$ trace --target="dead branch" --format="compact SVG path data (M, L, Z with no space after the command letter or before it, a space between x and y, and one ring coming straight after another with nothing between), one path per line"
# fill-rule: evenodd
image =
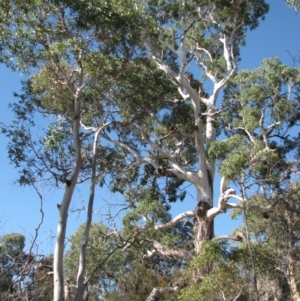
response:
M153 288L152 292L151 293L146 300L147 301L158 301L162 299L164 294L167 292L172 292L176 294L177 295L179 293L180 289L179 285L174 287L169 287L157 288Z
M143 260L146 259L150 258L156 253L160 254L161 256L168 257L173 257L181 259L187 261L191 261L193 257L192 253L185 250L169 249L168 249L163 246L157 241L148 239L144 239L141 243L145 242L145 241L149 243L152 247L153 248L152 251L147 251L147 255L146 253L143 257Z

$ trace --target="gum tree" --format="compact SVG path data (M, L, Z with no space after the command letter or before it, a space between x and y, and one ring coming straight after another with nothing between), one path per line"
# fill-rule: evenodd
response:
M122 99L116 100L120 110L120 116L124 118L124 122L131 131L131 139L139 140L140 149L131 147L126 143L129 135L120 136L123 140L116 140L107 133L101 137L120 147L128 154L129 168L138 168L144 166L156 173L156 177L164 177L169 178L175 189L184 182L192 184L196 191L197 204L194 211L185 212L168 223L154 226L159 231L176 225L180 220L190 217L194 218L193 226L195 251L199 251L203 242L213 237L213 221L216 216L232 206L227 201L231 196L240 199L227 185L228 176L221 181L221 194L217 206L213 207L213 187L216 171L216 158L208 155L210 147L227 125L222 124L220 117L223 112L222 103L218 101L218 96L229 80L235 76L239 59L239 47L244 44L247 30L257 28L259 19L268 11L268 5L261 1L242 1L237 5L228 1L187 1L163 2L149 1L137 4L137 9L150 26L141 33L149 56L159 69L165 73L165 80L162 76L161 82L170 79L178 92L177 96L167 95L161 102L160 106L153 107L149 101L140 98L130 109L123 98L130 94L131 85L124 91ZM136 111L143 112L145 117L141 120L134 117Z
M34 14L41 11L35 7L31 22L26 19L28 7L19 4L15 13L26 25L22 32L24 44L18 45L29 52L18 56L22 60L34 59L30 66L39 67L40 72L33 78L34 98L41 107L66 119L66 128L59 128L58 133L63 133L75 147L68 150L72 155L70 163L76 163L63 179L66 186L65 200L59 209L61 216L58 228L58 248L55 254L55 300L63 300L62 245L66 223L66 216L74 187L83 168L83 138L91 137L100 127L94 123L100 115L108 118L101 122L100 144L114 149L114 164L121 168L114 170L109 179L111 189L122 193L129 208L122 223L133 239L128 239L124 250L137 243L147 246L143 261L158 256L178 258L187 264L201 249L203 243L214 238L213 220L228 209L256 210L266 217L276 206L277 202L273 195L281 192L285 184L297 170L292 159L293 153L297 151L298 138L293 130L297 125L299 114L299 69L285 67L276 59L264 61L262 67L252 72L246 71L237 76L240 47L245 44L247 30L255 29L268 10L268 5L263 0L241 1L218 0L176 1L153 1L128 2L127 11L117 5L120 10L120 16L126 15L124 23L119 23L119 14L113 19L120 30L114 40L112 31L106 31L106 17L111 15L113 7L99 1L68 3L68 13L55 5L58 16L47 19L49 12L45 10L41 16ZM194 210L184 212L172 219L167 213L173 202L178 200L187 201L183 184L193 186L195 195ZM185 283L166 287L153 289L147 300L158 300L166 291L177 294ZM109 80L108 74L119 69L127 56L133 59L118 75L117 79ZM265 203L248 203L249 198L255 199L255 194L264 195ZM141 46L137 52L121 52L136 42ZM222 178L218 194L213 186L218 172ZM172 230L181 237L180 243L171 235L165 235ZM102 94L98 84L107 81L107 88ZM47 137L55 137L54 146L63 140L58 136L52 134ZM105 99L105 109L97 106L99 99ZM13 153L11 157L19 163L24 159ZM108 62L103 56L108 55L119 58ZM240 189L240 193L229 187L229 183ZM203 272L199 271L195 278L201 278ZM132 13L138 23L132 22ZM57 33L58 43L52 36ZM228 202L231 197L238 202ZM28 23L34 25L28 30ZM138 39L128 41L132 36ZM12 28L7 26L5 33ZM130 27L125 24L137 24ZM192 228L193 237L189 236ZM255 265L252 269L255 275Z
M158 254L183 258L188 262L194 254L199 252L203 243L213 238L213 223L215 218L228 209L257 210L264 217L274 210L278 202L273 198L274 194L282 192L286 184L297 171L292 158L297 149L298 138L295 132L299 116L299 69L286 67L277 59L266 60L258 70L241 72L236 78L237 66L240 56L239 48L244 45L247 30L257 28L259 19L268 11L268 5L261 1L185 1L163 2L150 1L137 4L137 9L149 25L142 33L145 46L149 56L159 69L166 73L154 88L160 89L160 83L171 79L173 87L178 90L177 96L167 95L160 100L159 106L154 106L148 91L151 87L143 86L144 95L139 97L130 81L142 77L139 73L127 77L128 84L121 97L116 97L116 102L120 110L116 118L122 118L116 131L119 138L107 131L102 134L102 138L122 149L128 160L127 169L139 172L140 177L134 179L133 190L128 188L128 177L118 176L118 183L124 183L122 190L132 207L131 225L136 227L136 233L151 227L156 230L164 231L173 227L184 220L190 220L193 230L194 250L179 249L174 243L173 247L164 245L162 241L152 241L145 258ZM163 191L171 200L184 199L184 195L177 194L182 183L189 183L194 187L196 194L195 210L184 212L165 223L157 223L156 217L148 211L160 203L155 201L146 206L143 213L140 206L145 183ZM177 293L180 287L171 287L163 289L156 288L147 300L153 300L162 296L165 291ZM247 204L249 198L262 193L266 199L263 204ZM219 193L213 190L217 171L222 176ZM235 189L228 187L229 182L240 189L240 193L236 193ZM258 299L257 286L254 281L254 290ZM138 118L136 112L143 113L143 118ZM255 277L255 267L253 263L252 270ZM128 107L128 103L133 99L132 106ZM220 92L226 87L223 97ZM132 146L127 141L136 141ZM228 202L231 197L237 202Z
M75 12L71 8L59 1L35 1L28 3L21 1L1 1L1 37L2 45L1 59L13 68L31 74L19 103L13 107L18 119L10 128L4 126L2 131L12 139L9 148L9 157L18 167L22 166L20 184L29 185L40 179L48 179L55 185L61 183L65 184L64 196L58 205L59 213L56 241L54 253L54 300L64 300L63 256L68 212L76 184L91 176L91 192L87 228L83 241L82 257L79 266L78 281L79 295L83 293L83 282L85 247L87 242L96 180L96 160L92 161L92 166L87 173L83 172L89 163L81 154L86 150L87 154L95 157L97 150L97 137L104 122L101 113L101 98L112 83L111 78L120 72L135 52L135 44L132 36L126 35L135 17L134 11L129 14L130 2L120 3L116 6L112 3L97 1L97 7L100 12L97 16L101 21L97 26L83 27ZM44 139L37 141L31 133L36 111L57 116L59 120L51 124L45 131ZM81 137L84 133L82 113L84 109L87 113L83 121L93 119L93 124L94 143L90 141L91 149L82 148L82 140L89 137ZM93 112L97 112L97 121L93 117Z

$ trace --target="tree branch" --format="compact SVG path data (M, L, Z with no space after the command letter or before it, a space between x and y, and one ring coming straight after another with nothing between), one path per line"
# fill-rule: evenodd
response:
M143 260L146 259L150 258L155 254L157 253L165 257L175 257L181 259L185 261L190 261L194 258L193 257L192 253L185 250L169 249L168 249L160 244L158 241L149 239L145 239L140 242L142 243L146 241L146 242L150 243L153 248L152 251L147 250L149 251L146 252L148 253L143 256Z
M163 295L167 292L172 292L176 294L177 295L179 293L180 289L179 285L174 287L169 287L153 288L153 289L151 293L146 300L147 301L158 301L163 298Z
M154 228L156 230L161 230L168 229L175 226L176 225L183 219L189 217L195 217L195 212L193 211L187 211L178 215L173 219L169 222L164 224L159 225L155 225Z
M245 239L245 235L241 232L237 232L236 235L223 235L216 237L213 238L213 240L227 240L231 239L229 240L241 241Z

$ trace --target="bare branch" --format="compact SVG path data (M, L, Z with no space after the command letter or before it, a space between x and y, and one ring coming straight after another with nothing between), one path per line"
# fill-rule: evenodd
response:
M239 298L243 292L244 288L249 284L247 283L241 287L240 291L237 296L232 300L234 301L238 301L239 299Z
M186 261L190 261L194 258L193 257L192 253L185 250L172 249L168 249L160 244L159 242L155 240L145 239L140 243L146 242L150 243L153 248L152 251L147 251L147 255L146 253L143 257L143 259L147 259L152 257L153 255L157 253L165 257L175 257Z
M221 194L219 198L218 206L212 208L207 211L207 220L212 221L218 214L226 212L226 209L237 209L254 210L258 211L262 213L264 217L268 217L267 216L268 213L273 211L276 204L270 205L265 207L261 207L257 205L246 205L246 203L244 199L240 196L236 195L234 190L231 187ZM229 198L235 198L242 202L239 204L233 203L229 203L227 202Z
M241 241L245 239L245 235L241 232L237 232L236 235L223 235L216 237L213 238L213 240L230 240Z
M271 129L277 126L282 124L287 121L297 116L300 112L300 110L296 111L292 114L286 118L280 121L276 122L272 124L267 127L267 130Z
M272 212L274 209L274 205L269 205L265 207L263 207L256 205L246 205L245 208L245 210L255 210L260 212L264 214ZM226 208L231 209L237 208L239 209L243 209L243 204L227 203L226 204Z
M142 159L136 151L135 151L127 145L123 143L111 138L106 135L100 134L101 137L116 145L117 145L125 149L135 157L136 161L135 165L140 165L142 160Z
M269 143L268 140L267 133L266 128L265 130L264 125L265 111L267 107L266 105L261 111L261 117L259 122L260 128L262 132L263 139L266 147L266 149L270 149Z
M160 43L164 46L171 50L173 53L178 55L179 54L177 50L176 52L176 49L170 44L163 40L162 39L160 36L159 39L158 37Z
M176 294L178 294L180 290L180 287L178 286L174 286L176 287L171 287L153 288L153 289L151 293L146 300L147 301L158 301L163 298L164 293L168 292L172 292Z
M248 135L249 139L251 142L255 142L255 138L253 136L246 128L242 127L236 127L238 128L233 128L234 130L239 129L237 130L242 130Z
M193 217L195 216L195 212L193 211L187 211L178 215L173 219L169 222L164 224L154 226L155 230L169 229L169 228L173 227L179 223L182 219L189 217Z

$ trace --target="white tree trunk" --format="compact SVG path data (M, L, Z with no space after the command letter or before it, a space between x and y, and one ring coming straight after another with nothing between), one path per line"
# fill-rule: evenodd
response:
M88 244L90 229L92 221L92 217L94 200L94 196L96 181L96 170L97 158L96 160L97 146L98 138L101 128L95 133L93 148L93 153L92 170L92 174L90 184L90 189L88 207L87 217L85 230L83 235L83 239L81 247L79 262L77 278L77 291L75 296L74 301L81 301L83 298L85 290L86 290L86 286L84 282L84 277L86 266L86 249Z
M66 179L66 186L65 191L61 205L58 205L59 209L59 218L58 222L57 231L56 241L54 253L53 273L54 289L54 301L65 301L64 290L64 282L63 263L64 247L65 241L68 212L70 204L77 181L81 167L81 144L79 136L80 122L80 103L79 98L75 98L75 115L73 125L73 136L75 152L74 165L70 180Z

